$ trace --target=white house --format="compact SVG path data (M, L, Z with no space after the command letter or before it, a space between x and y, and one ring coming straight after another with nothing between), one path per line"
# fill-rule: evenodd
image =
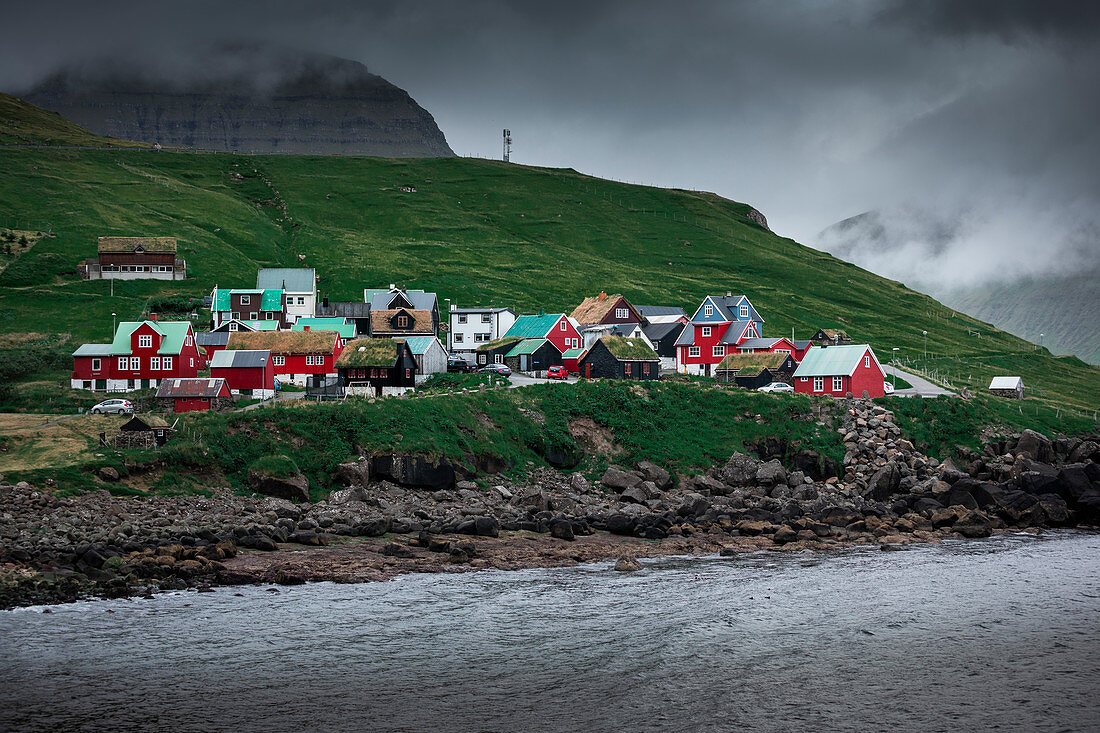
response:
M629 338L640 338L651 348L655 347L643 330L642 324L636 323L611 323L609 324L581 325L577 327L582 337L582 349L589 349L604 336L617 336Z
M451 352L473 352L480 346L503 337L515 322L517 317L515 312L509 308L462 308L451 304L450 313L450 328L448 336L448 347Z
M430 336L413 336L404 339L408 346L417 365L415 380L416 384L420 384L430 378L433 374L447 372L447 352L438 338Z
M317 278L315 268L263 268L258 271L257 280L257 289L280 289L286 293L286 318L289 324L293 324L299 317L311 317L316 315L317 299Z

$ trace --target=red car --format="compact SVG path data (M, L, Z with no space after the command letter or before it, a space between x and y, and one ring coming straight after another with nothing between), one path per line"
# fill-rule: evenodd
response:
M568 372L564 366L551 366L547 373L547 378L552 379L566 379L568 376Z

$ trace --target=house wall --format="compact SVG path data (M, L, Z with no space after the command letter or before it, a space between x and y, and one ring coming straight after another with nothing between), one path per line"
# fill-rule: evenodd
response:
M131 334L131 353L126 355L116 355L97 357L74 357L74 366L71 375L71 386L75 389L86 389L85 382L92 382L92 389L97 389L95 382L106 382L105 391L125 391L142 388L141 382L146 381L149 387L157 387L161 379L196 377L202 365L193 333L189 328L188 337L178 354L159 354L158 350L163 337L146 324L142 324ZM171 369L152 369L152 358L159 358L162 365L165 355L172 359ZM151 336L151 347L139 346L141 334ZM93 359L100 359L100 369L93 369ZM126 368L119 367L119 357L126 359ZM134 358L138 359L138 369L130 368Z
M517 342L513 342L490 350L481 351L477 351L475 360L478 367L484 366L490 363L495 363L498 361L495 357L500 356L499 363L504 363L504 355L508 353L513 348Z
M885 393L885 381L879 366L874 356L867 350L863 356L869 357L869 366L864 366L865 359L861 358L859 364L850 379L850 390L855 397L862 397L865 390L869 398L883 397Z
M608 312L600 322L602 324L636 324L641 323L640 315L636 312L625 298L619 298L615 304ZM616 309L626 309L626 313L625 317L616 314Z
M1009 389L989 389L990 394L1013 399L1023 399L1023 390Z
M560 353L574 347L579 347L583 342L580 334L567 317L562 316L549 333L544 337L553 343ZM561 323L565 324L563 331Z
M602 342L597 342L579 362L580 373L583 378L605 378L639 380L654 380L659 379L660 366L658 361L630 360L621 361L615 358ZM644 365L649 364L649 374L645 373ZM626 373L626 364L630 364L630 374Z
M301 317L313 317L316 309L316 292L296 292L284 291L285 307L288 325L292 325Z
M448 337L450 350L458 352L475 350L477 346L501 338L514 323L516 319L515 314L509 311L488 314L474 313L467 313L457 310L450 313L450 330ZM482 322L482 315L489 315L489 322ZM466 323L459 323L461 315L466 315ZM462 334L461 342L455 340L455 334Z
M690 356L690 346L677 346L677 370L683 373L694 374L711 374L714 365L718 364L728 353L735 353L735 347L724 345L720 343L728 328L743 328L744 324L724 322L720 322L713 324L695 324L695 345L699 347L699 356ZM702 332L705 327L711 327L711 336L704 336ZM714 348L719 347L720 353L715 355Z
M273 391L275 373L270 358L264 367L211 367L210 372L211 378L223 378L231 391L238 393L243 390L264 390Z
M441 343L437 340L422 354L416 357L417 368L419 375L426 379L432 374L446 372L447 366L447 353Z

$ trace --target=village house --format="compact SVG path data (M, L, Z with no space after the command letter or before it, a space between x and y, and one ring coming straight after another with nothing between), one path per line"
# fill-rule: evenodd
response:
M331 317L301 317L291 326L291 331L331 331L337 333L340 338L340 346L344 347L346 343L356 337L356 327L345 318Z
M660 359L644 340L640 339L611 336L605 336L592 345L579 360L580 375L586 378L604 378L634 380L658 380L660 371Z
M112 392L157 387L162 379L196 377L202 360L190 322L156 321L147 320L138 322L123 322L118 325L111 344L83 344L73 354L74 366L71 376L71 388Z
M232 403L232 396L224 379L218 378L201 379L197 378L163 379L156 394L156 402L161 409L170 410L176 413L224 409Z
M748 353L779 353L788 354L794 356L796 352L796 348L793 342L784 337L777 338L763 337L746 338L737 344L737 353L747 354Z
M329 376L335 374L335 361L341 352L338 333L328 331L284 331L258 332L238 332L231 335L226 350L265 350L270 352L275 374L282 382L307 387L323 387L330 381Z
M326 295L317 307L315 316L326 318L343 318L347 322L353 324L355 329L354 337L370 336L370 303L358 302L330 302Z
M217 351L210 362L210 377L220 378L224 381L232 394L265 399L274 396L276 375L270 350L234 350Z
M503 363L513 371L537 374L546 372L551 366L560 366L564 364L563 355L552 342L544 338L520 339L512 345L511 349L504 354Z
M793 374L796 393L837 397L852 397L875 398L885 396L885 373L870 346L866 344L811 348Z
M377 338L405 338L413 336L436 337L436 331L433 323L431 311L427 310L408 309L403 307L394 309L376 310L371 310L371 336Z
M637 309L644 319L643 323L650 324L677 323L685 324L689 322L689 318L683 308L671 306L638 306Z
M136 448L147 449L164 446L169 439L174 428L174 423L170 424L166 419L158 415L146 414L144 415L135 415L119 427L118 431L111 442L115 448Z
M764 321L746 296L728 293L724 296L709 296L705 298L682 331L676 342L677 356L676 368L679 373L711 376L714 368L727 354L736 352L736 347L747 339L761 337Z
M559 352L563 353L570 348L577 348L582 346L582 338L575 324L563 312L557 314L521 315L505 334L503 338L536 339L546 339L552 342Z
M616 294L609 295L605 292L601 292L597 296L585 298L580 305L575 308L570 317L580 327L599 325L641 324L644 320L643 316L624 296Z
M783 352L733 353L725 357L715 370L716 379L723 382L732 383L747 389L755 389L773 382L783 382L793 385L793 377L797 364L791 354Z
M258 270L256 288L260 290L281 290L285 295L285 310L287 323L293 324L298 318L314 316L317 306L317 276L314 268L262 268Z
M587 351L583 348L571 348L562 353L562 362L567 372L574 374L579 374L580 370L579 361Z
M357 339L342 352L336 363L340 383L346 394L377 397L399 395L415 389L416 361L407 343L402 339L376 338Z
M482 367L492 363L500 364L504 364L506 355L521 342L525 339L518 337L504 337L494 341L478 346L476 350L475 358L476 366Z
M686 316L684 322L677 320L665 321L643 325L642 329L646 339L660 358L662 369L671 371L676 369L677 341L685 328Z
M462 308L451 304L449 316L448 348L449 352L473 352L481 345L501 338L516 321L516 313L509 307L476 307Z
M416 336L404 339L416 363L416 383L419 384L428 379L434 374L447 372L448 355L440 340L433 336Z
M794 345L795 351L793 355L796 362L800 363L809 349L814 345L812 341L808 340L793 340L790 342Z
M211 294L212 331L232 321L251 323L266 322L272 330L281 330L289 327L291 321L287 318L287 295L280 289L223 289L215 287ZM256 326L248 330L260 330Z
M423 291L400 288L391 283L388 289L364 289L364 302L370 304L371 320L371 336L385 335L400 337L407 335L431 335L438 336L440 319L436 294ZM392 318L397 317L397 311L404 311L407 317L411 316L417 322L417 328L410 332L402 332L401 328L409 327L392 324L390 329L385 328ZM375 327L381 321L385 322L383 326L383 333L376 332ZM423 312L427 311L429 324L425 325ZM380 320L375 320L378 312L386 313Z
M847 345L851 343L851 339L844 330L830 329L820 329L809 339L813 344L818 346L839 345Z
M98 237L97 257L86 259L78 268L83 279L106 279L133 280L137 279L182 280L186 278L186 261L177 258L177 240L171 237Z
M989 392L994 395L1015 399L1023 399L1025 390L1025 387L1021 377L1016 376L999 376L992 379L988 388Z

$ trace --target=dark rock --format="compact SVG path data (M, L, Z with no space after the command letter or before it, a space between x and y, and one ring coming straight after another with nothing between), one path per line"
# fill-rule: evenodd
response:
M1069 462L1074 463L1100 462L1100 444L1092 440L1083 440L1070 451L1068 458Z
M287 537L287 541L290 542L310 546L323 546L325 543L322 538L318 533L309 531L297 531L292 533Z
M573 526L571 522L563 520L555 520L550 525L550 535L555 538L570 541L574 541L575 537L573 530Z
M692 489L696 492L704 495L717 496L727 495L729 491L728 487L720 481L707 475L699 475L692 478L690 483Z
M926 517L930 517L934 511L944 508L944 505L935 499L928 497L921 497L914 502L912 507L913 511Z
M265 474L250 468L247 474L247 481L249 488L257 493L293 501L308 502L309 498L308 490L309 486L306 477L300 473L286 477L278 477Z
M306 581L304 577L298 574L289 571L285 569L278 569L272 577L272 582L279 585L291 586L304 584Z
M541 489L532 489L515 495L511 501L513 505L521 507L526 507L536 512L549 510L549 497L546 492Z
M955 484L941 497L942 503L948 506L960 505L970 509L978 509L979 506L975 498L968 489L970 484L981 485L972 479L966 479Z
M723 481L733 486L742 486L750 484L755 481L757 471L761 462L750 456L740 453L734 453L719 472Z
M410 558L415 556L408 546L394 542L384 544L381 550L381 554L392 557L405 558Z
M605 523L606 529L609 533L619 535L633 535L636 524L633 518L624 514L613 514L608 516Z
M649 461L642 461L636 464L636 468L641 472L645 480L652 481L660 490L665 491L671 488L673 483L671 475L667 470Z
M833 506L826 509L818 514L819 521L832 526L843 527L863 518L852 510L844 507Z
M120 475L117 469L109 466L105 466L98 469L97 473L101 479L105 481L114 482L120 480Z
M606 487L612 490L620 493L626 489L636 486L642 482L643 478L638 473L624 471L614 467L609 467L601 478L601 483Z
M389 518L381 516L375 518L369 519L355 526L353 529L354 535L365 537L376 537L384 535L390 530L391 522Z
M371 472L371 464L369 458L361 457L358 461L340 463L333 473L332 479L333 485L348 487L364 487L368 485Z
M880 469L872 475L864 495L878 501L885 501L898 490L901 478L900 470L896 462L890 461Z
M992 527L989 518L984 514L975 510L970 510L958 518L951 529L956 532L966 537L970 538L989 537L992 533Z
M646 492L639 484L638 486L628 487L622 491L620 497L622 501L635 503L638 504L644 504L648 497Z
M278 549L277 544L270 538L265 535L259 534L249 534L238 539L237 544L242 547L263 551L274 551Z
M996 513L1007 521L1018 524L1021 520L1028 516L1028 512L1038 503L1035 497L1024 491L1016 490L1006 492L996 506Z
M404 487L429 489L434 491L452 489L456 483L456 473L453 465L444 460L434 460L419 455L390 454L372 456L370 472L371 479L387 480Z
M624 572L634 572L642 570L642 565L636 558L629 556L625 556L619 558L616 562L614 568L615 571Z
M1005 489L998 485L984 482L977 482L968 490L974 498L979 508L984 509L991 506L996 507L1005 494Z
M1082 463L1077 465L1069 465L1062 467L1058 474L1057 493L1068 502L1076 504L1082 495L1092 487L1086 468Z
M681 503L677 510L678 516L692 517L696 517L700 516L710 508L710 504L705 497L697 493L692 492L684 495Z
M781 525L772 536L773 543L781 545L798 540L797 532L789 526Z
M498 537L500 525L497 519L490 517L478 517L474 520L475 526L475 531L471 534L476 534L477 536Z
M792 456L790 462L793 467L816 481L823 481L831 477L839 475L838 467L834 459L822 456L818 452L808 449L802 449Z
M1036 461L1048 464L1054 457L1053 445L1050 440L1043 435L1031 429L1025 429L1021 434L1020 438L1016 445L1015 450L1016 454L1026 454Z
M782 485L786 485L787 481L787 474L779 460L771 460L758 468L755 477L756 482L761 485L768 487Z
M1047 523L1053 526L1067 526L1070 522L1070 517L1069 508L1066 501L1061 496L1054 494L1045 494L1036 497L1039 505L1042 509L1047 519Z

